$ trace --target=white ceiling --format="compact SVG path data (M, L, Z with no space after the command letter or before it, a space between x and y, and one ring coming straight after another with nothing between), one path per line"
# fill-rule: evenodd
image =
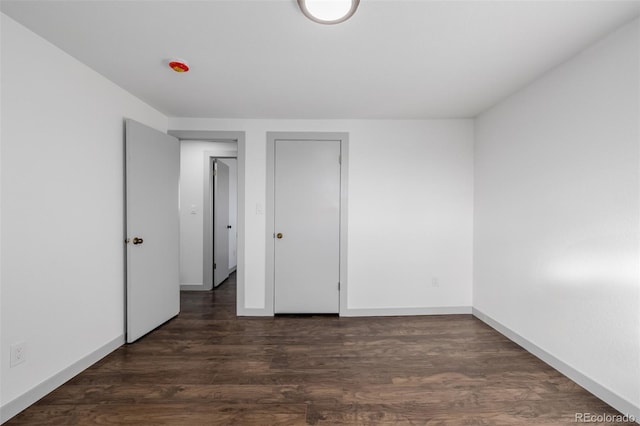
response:
M216 0L182 1L134 0L103 1L91 0L52 1L2 0L2 11L165 114L176 117L263 118L421 118L472 117L640 14L640 1L505 1L363 0L354 18L340 25L324 26L305 19L294 0L222 1ZM176 57L186 59L193 70L181 75L167 68L167 60Z

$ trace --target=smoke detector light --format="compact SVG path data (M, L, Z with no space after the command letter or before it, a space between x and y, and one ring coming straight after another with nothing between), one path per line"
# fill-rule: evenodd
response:
M171 60L169 63L169 67L175 71L179 73L181 73L188 72L190 68L186 62L181 60Z
M308 18L315 22L323 24L335 24L343 22L350 18L357 10L360 0L297 0L299 6L303 14Z

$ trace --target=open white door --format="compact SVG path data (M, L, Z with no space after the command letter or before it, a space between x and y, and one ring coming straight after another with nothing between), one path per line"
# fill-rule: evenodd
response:
M180 155L178 139L131 120L126 120L126 230L127 234L126 255L127 260L126 271L126 284L127 342L131 343L178 314L180 306L179 281L179 159Z
M229 275L229 198L229 167L221 161L215 160L214 193L214 262L214 286L220 285Z

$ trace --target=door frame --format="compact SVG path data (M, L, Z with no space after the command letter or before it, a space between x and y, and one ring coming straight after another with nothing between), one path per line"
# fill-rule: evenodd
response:
M265 236L266 246L265 308L269 311L270 315L274 315L275 309L275 266L275 249L274 245L275 230L275 144L277 140L300 141L340 141L340 201L339 274L340 281L339 302L339 315L348 312L347 254L348 230L347 200L348 182L348 156L349 134L345 132L267 132L266 216L266 232Z
M205 130L201 131L172 129L167 132L181 140L213 142L237 142L237 152L222 149L206 151L203 156L204 179L203 186L203 208L209 212L203 212L203 287L209 290L213 289L213 270L207 271L205 259L213 257L213 241L211 229L212 223L207 222L212 217L210 188L211 174L208 169L212 158L237 158L237 273L236 277L237 287L237 315L244 315L245 268L245 156L246 148L244 131L215 131Z
M219 160L236 160L236 155L223 157L218 155L212 155L208 152L205 152L205 157L209 154L209 166L206 172L210 176L203 175L205 179L203 187L205 188L204 200L203 205L205 210L203 216L204 216L203 231L204 231L202 256L203 264L203 285L208 291L215 287L214 283L215 279L215 270L208 266L204 262L207 257L215 262L215 255L216 257L215 247L216 231L214 227L216 220L216 199L218 196L218 183L217 185L218 176L211 173ZM236 202L236 229L238 220L237 215L237 199ZM230 274L228 261L226 266L228 274ZM236 237L236 246L238 240ZM208 184L208 192L206 190ZM236 191L236 199L237 197L237 189ZM233 232L237 231L234 228ZM227 234L227 240L229 239Z
M203 200L203 286L204 290L213 290L214 273L212 268L207 267L207 260L210 266L214 259L215 255L214 250L214 235L215 231L213 227L215 212L215 195L213 195L217 189L215 182L216 178L212 175L211 171L217 159L237 159L237 153L230 152L226 155L221 155L222 149L219 154L213 151L208 151L204 153L205 167L203 174L204 179L203 186L204 189ZM225 141L215 141L218 142L237 142L235 141L227 140Z

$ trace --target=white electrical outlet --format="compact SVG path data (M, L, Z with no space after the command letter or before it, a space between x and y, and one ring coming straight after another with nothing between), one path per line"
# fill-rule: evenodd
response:
M26 361L26 342L18 342L10 345L10 367L13 367L22 363Z

